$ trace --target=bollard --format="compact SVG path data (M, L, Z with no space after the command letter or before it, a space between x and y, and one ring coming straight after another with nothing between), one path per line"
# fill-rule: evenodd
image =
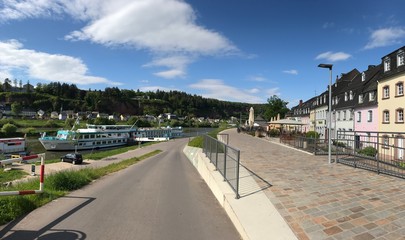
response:
M37 175L35 173L35 164L32 164L31 167L31 175L33 176Z

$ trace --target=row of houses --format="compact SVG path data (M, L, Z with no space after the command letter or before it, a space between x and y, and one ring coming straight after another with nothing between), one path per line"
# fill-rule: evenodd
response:
M334 139L338 137L337 134L343 132L355 132L356 140L362 137L365 142L373 142L373 139L383 139L375 141L382 141L381 145L390 146L394 146L399 152L395 154L398 159L402 159L404 154L404 141L405 133L404 116L405 100L404 93L405 71L405 46L404 46L382 57L380 65L371 65L365 70L361 72L356 69L354 69L337 77L331 89L332 93L331 97L332 101L332 115L331 130L328 134L329 94L328 90L306 101L301 101L297 106L293 107L287 117L302 122L302 132L314 131L318 132L321 138L326 139L330 136Z

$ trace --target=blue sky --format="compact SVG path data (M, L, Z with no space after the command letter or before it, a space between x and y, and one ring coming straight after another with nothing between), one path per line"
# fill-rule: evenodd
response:
M405 44L405 1L399 0L379 1L375 0L339 1L315 0L286 0L282 1L264 0L69 0L0 0L0 80L7 78L21 80L25 83L29 80L32 85L57 81L76 84L81 89L103 89L107 87L115 87L145 91L164 90L177 90L206 97L235 102L265 103L270 96L275 95L288 102L290 107L296 105L300 99L306 100L326 90L329 79L329 71L316 67L320 63L333 63L333 78L354 68L360 71L366 70L368 65L380 64L382 57Z

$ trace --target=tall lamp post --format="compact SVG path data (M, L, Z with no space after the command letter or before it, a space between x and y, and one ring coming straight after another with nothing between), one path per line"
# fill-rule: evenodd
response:
M328 126L327 124L328 132L328 161L330 165L332 163L331 156L331 132L332 114L332 99L332 89L331 91L332 83L332 69L333 65L331 64L319 64L318 67L323 68L328 68L330 71L329 91L329 99L328 114L329 112L328 121Z

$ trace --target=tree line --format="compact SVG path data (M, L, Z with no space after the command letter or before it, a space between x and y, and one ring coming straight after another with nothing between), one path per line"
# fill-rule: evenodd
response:
M120 89L116 87L108 87L103 90L83 90L78 88L75 84L71 84L56 82L52 82L48 84L42 83L38 83L35 88L26 88L22 89L21 81L13 87L10 80L6 79L4 83L0 83L0 102L7 104L17 103L20 104L22 109L30 109L36 111L40 109L47 113L54 111L71 110L77 112L96 111L111 114L138 115L150 115L157 116L163 113L171 113L181 117L202 117L216 119L228 119L232 117L244 119L248 118L250 106L255 109L255 116L260 115L266 120L276 116L279 112L282 117L288 112L287 103L276 96L270 96L267 104L254 104L235 102L222 101L208 98L179 91L154 91L142 92L138 90L132 90Z

